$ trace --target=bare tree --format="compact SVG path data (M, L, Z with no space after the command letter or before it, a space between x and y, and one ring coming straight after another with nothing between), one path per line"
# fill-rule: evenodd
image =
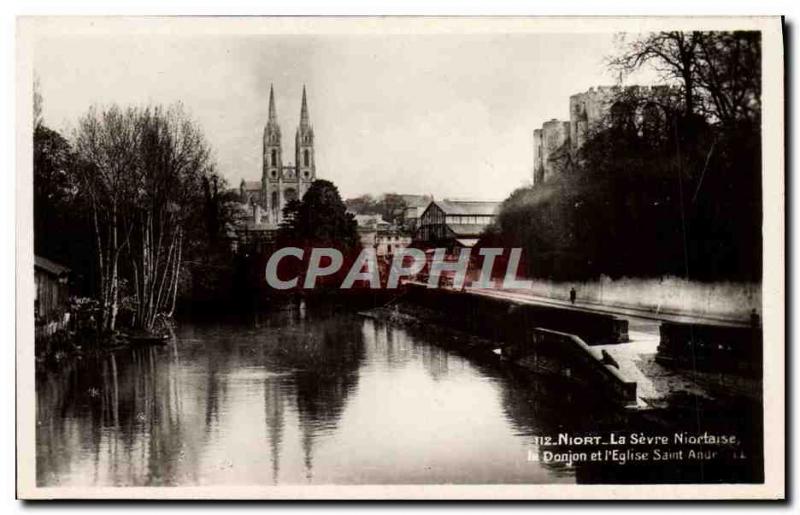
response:
M609 61L610 66L624 74L631 74L647 64L651 65L660 75L665 82L677 82L681 84L685 116L694 114L696 105L695 95L696 85L695 80L698 46L701 32L687 32L673 31L667 32L650 33L630 41L625 40L625 34L618 37L623 48L621 52Z
M706 114L728 127L741 120L757 121L760 116L761 104L761 66L760 33L753 31L739 31L737 32L715 32L703 33L699 39L698 50L698 65L695 71L697 85L704 96Z
M124 212L133 192L133 177L137 166L135 150L138 139L138 129L136 121L136 111L132 109L123 110L115 106L103 111L92 108L79 122L75 142L76 151L79 156L82 188L89 199L95 236L99 279L99 299L102 310L101 328L112 331L115 327L119 304L119 263L122 251L128 243L130 232L123 229Z
M139 113L140 138L138 150L139 164L136 182L134 241L130 253L137 304L137 325L151 330L159 315L173 315L181 270L186 218L185 214L196 204L202 204L203 179L212 173L208 147L198 128L188 119L181 106L177 105L166 109L158 107L146 109Z
M760 116L760 105L761 81L760 32L684 32L674 31L647 34L628 41L625 35L618 36L622 47L619 54L609 59L610 66L624 74L633 73L647 64L658 72L665 83L678 85L682 93L684 115L702 114L712 121L728 126L745 119L754 120Z
M80 121L76 136L76 150L81 161L82 186L89 199L95 234L100 285L99 297L103 313L102 327L106 330L114 330L119 308L121 255L127 255L135 308L134 325L148 330L152 328L159 315L171 315L174 309L181 269L185 213L202 195L202 177L211 172L208 147L199 130L184 112L181 105L165 108L157 107L121 109L115 106L101 111L93 107Z

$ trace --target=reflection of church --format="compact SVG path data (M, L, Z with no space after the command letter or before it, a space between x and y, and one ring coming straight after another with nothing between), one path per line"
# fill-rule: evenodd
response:
M295 166L290 163L284 164L281 141L281 132L277 119L274 95L272 85L270 89L268 121L264 131L262 160L263 164L261 181L241 181L240 192L242 202L252 205L256 224L276 225L281 221L283 208L289 201L301 198L316 177L314 154L314 134L309 119L305 87L303 87L300 120L295 139Z

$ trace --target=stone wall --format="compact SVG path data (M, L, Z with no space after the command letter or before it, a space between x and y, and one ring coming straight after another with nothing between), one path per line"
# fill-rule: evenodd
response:
M617 87L602 86L595 88L591 88L587 91L570 96L569 100L570 112L570 148L575 153L585 143L588 132L600 123L608 112L614 97L618 91Z
M553 155L563 146L569 144L570 138L570 123L553 119L544 123L541 129L534 130L534 184L547 180L557 173L556 166L552 159Z
M628 321L611 315L581 311L553 306L534 305L490 296L439 288L430 288L412 283L407 285L405 296L406 300L445 314L448 322L460 329L495 341L511 343L525 338L532 328L543 328L575 334L589 345L624 343L628 341Z
M603 123L613 104L615 99L621 91L637 96L654 94L659 97L671 94L670 88L665 86L634 86L626 86L623 91L617 86L598 86L569 97L569 121L563 121L552 119L533 132L534 148L534 168L533 183L538 184L547 180L559 172L557 163L553 162L553 153L563 145L573 157L584 144L589 134Z
M708 283L690 281L676 277L669 277L649 279L631 278L612 279L604 276L596 280L583 282L559 282L533 278L531 291L533 295L568 301L570 288L575 287L578 301L614 306L636 308L658 313L688 314L747 322L752 308L761 313L761 284L724 282Z

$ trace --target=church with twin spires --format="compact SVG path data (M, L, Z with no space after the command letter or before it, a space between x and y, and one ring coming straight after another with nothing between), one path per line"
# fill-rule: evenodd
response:
M314 150L314 133L309 118L305 86L303 86L299 124L295 133L294 165L290 159L285 160L282 149L281 130L278 122L273 87L270 85L268 120L263 135L262 158L262 176L260 181L242 181L240 185L241 202L252 206L255 220L257 224L277 225L281 222L283 209L288 202L302 197L316 177Z

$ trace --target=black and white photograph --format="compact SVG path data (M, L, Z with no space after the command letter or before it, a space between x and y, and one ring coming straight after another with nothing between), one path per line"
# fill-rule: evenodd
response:
M780 17L672 18L398 17L30 17L17 19L17 228L16 243L17 495L23 499L127 498L286 499L556 499L641 498L779 499L784 497L784 224L783 23Z

